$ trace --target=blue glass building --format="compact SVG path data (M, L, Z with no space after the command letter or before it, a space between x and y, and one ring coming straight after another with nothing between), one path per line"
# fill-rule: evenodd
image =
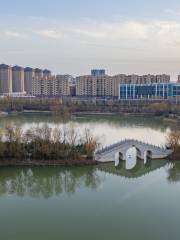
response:
M173 85L173 97L180 97L180 83L178 84Z
M171 98L180 97L180 84L170 83L154 83L150 84L120 84L119 87L119 100L135 100L142 99L163 100L167 100Z
M91 75L96 77L97 76L102 76L106 75L106 71L103 69L94 69L92 70L91 71Z

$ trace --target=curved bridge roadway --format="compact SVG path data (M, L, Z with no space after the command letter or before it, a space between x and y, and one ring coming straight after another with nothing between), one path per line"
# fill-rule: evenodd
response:
M100 162L112 162L116 161L118 154L119 159L124 160L126 160L127 151L131 148L134 147L137 149L138 154L138 158L144 160L148 154L153 159L163 159L168 157L172 152L172 150L171 150L146 143L140 141L129 139L128 140L124 140L117 143L104 148L101 150L97 151L95 155L95 159Z

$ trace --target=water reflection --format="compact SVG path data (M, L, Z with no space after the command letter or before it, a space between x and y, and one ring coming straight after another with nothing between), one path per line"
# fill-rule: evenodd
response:
M74 194L79 187L84 186L91 189L97 189L101 182L104 180L102 176L98 175L95 167L84 167L70 168L68 169L66 168L48 167L42 168L37 167L35 168L0 168L0 195L7 194L15 194L22 197L27 195L34 198L38 198L42 197L44 198L48 198L52 196L59 195L64 192L68 194Z
M19 115L10 115L6 117L0 118L0 126L3 127L7 125L8 124L15 124L19 126L21 126L25 124L32 124L47 123L51 123L55 124L67 122L71 121L81 123L83 124L88 122L92 124L107 124L105 123L111 124L111 126L119 128L118 127L120 126L125 127L127 126L139 128L137 127L146 127L151 128L155 130L161 130L163 133L169 125L165 122L164 123L162 118L151 118L139 117L135 117L111 116L89 116L77 117L67 120L69 119L64 119L59 116L53 116L52 114L48 113L33 113L29 114L27 113L23 113Z
M122 161L120 161L120 163L118 167L114 167L114 164L111 163L100 165L98 168L100 171L107 172L111 174L127 178L138 178L150 173L151 172L155 171L155 170L163 167L167 164L167 160L152 160L148 161L145 165L143 160L137 160L137 164L136 165L133 169L129 170L126 169L126 162Z
M146 164L141 160L137 160L137 164L133 169L129 170L126 169L126 161L120 161L119 167L115 167L113 163L102 164L98 166L90 167L63 168L55 167L46 167L42 168L38 167L30 168L0 168L0 196L7 195L16 195L20 197L29 196L33 198L49 198L54 196L58 196L64 193L69 195L74 194L80 189L85 188L93 190L93 191L99 189L103 182L109 179L106 173L128 179L134 179L142 177L158 169L163 168L166 166L168 175L167 179L170 183L175 182L180 182L180 162L176 162L169 164L167 160L151 160Z
M105 164L100 167L100 170L113 174L124 177L129 178L138 178L150 173L151 172L155 171L157 169L167 166L167 171L168 175L167 180L171 183L180 182L180 161L177 160L173 162L171 162L167 160L150 160L149 158L145 165L144 162L141 160L137 160L135 167L131 168L127 168L127 164L132 166L133 162L129 158L129 163L122 161L121 160L119 166L115 168L112 164Z
M167 178L170 183L179 182L180 182L180 161L175 161L177 162L172 162L169 164L167 172L168 172L168 178Z

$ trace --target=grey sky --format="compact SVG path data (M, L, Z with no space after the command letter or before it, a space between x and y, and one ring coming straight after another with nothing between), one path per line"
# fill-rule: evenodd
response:
M88 1L76 0L62 1L53 0L28 1L16 0L12 1L8 0L1 3L0 28L0 61L10 64L19 64L25 66L40 67L52 69L56 73L69 73L74 75L87 74L91 68L106 68L109 74L124 73L136 73L140 74L149 73L168 73L172 75L174 81L177 74L180 74L180 4L178 1L154 0L150 1L140 0L135 1L133 0L122 1L118 0L96 0Z

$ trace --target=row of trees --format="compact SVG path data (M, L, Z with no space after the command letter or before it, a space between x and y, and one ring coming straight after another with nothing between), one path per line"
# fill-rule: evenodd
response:
M0 159L32 160L76 160L81 159L83 155L90 159L93 159L94 152L98 146L98 142L92 135L88 129L85 129L83 134L78 133L73 126L60 128L59 127L51 128L46 124L42 126L37 126L30 129L24 132L21 128L14 126L9 126L4 129L0 132Z
M68 99L64 100L60 98L54 99L49 98L22 99L18 99L7 98L3 99L0 99L0 111L21 111L25 109L28 110L48 110L54 113L59 115L68 116L72 113L77 112L85 112L89 111L94 112L110 112L119 113L123 112L128 113L145 113L157 115L167 115L170 113L176 114L180 114L180 103L168 102L153 102L144 100L138 101L125 101L115 102L111 100L105 101L100 100L94 101L96 100L82 101L77 101L74 99Z

